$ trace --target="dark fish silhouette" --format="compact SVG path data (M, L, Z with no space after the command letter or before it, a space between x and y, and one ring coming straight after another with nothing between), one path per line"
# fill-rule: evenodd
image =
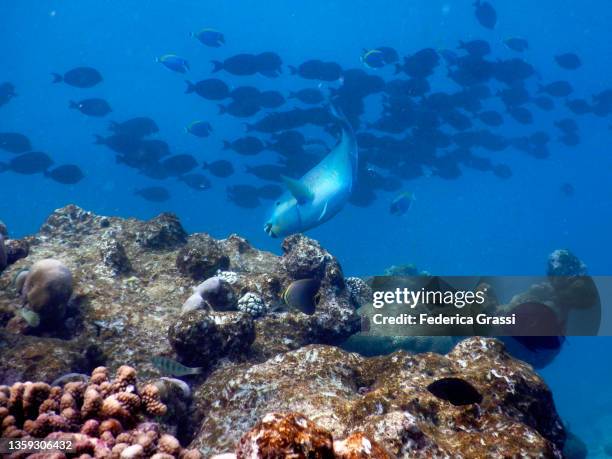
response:
M483 398L477 389L471 384L463 379L452 377L448 377L437 380L427 386L428 391L438 398L445 400L456 406L461 406L465 405L478 404L482 402Z
M247 136L240 138L233 141L224 141L224 149L230 149L240 154L245 155L255 155L261 152L266 148L263 142L259 138L252 136Z
M527 40L523 38L517 37L507 38L504 42L505 46L510 49L517 52L522 52L526 51L529 47Z
M202 191L208 189L212 186L210 181L207 177L202 174L196 173L191 174L186 174L177 178L191 188L198 191Z
M208 100L222 100L228 97L230 92L229 87L222 80L215 78L209 78L211 79L202 80L195 83L186 80L187 86L185 93L189 94L191 93L195 93L201 97Z
M136 190L134 194L141 197L146 200L152 202L164 202L170 199L170 194L167 189L159 186L155 186Z
M0 106L7 104L11 99L17 96L14 85L9 82L5 82L0 84Z
M63 76L53 72L53 83L63 82L71 86L82 88L90 88L100 83L103 79L100 73L96 69L89 67L77 67L65 73Z
M90 99L84 99L78 102L70 101L68 108L75 109L88 116L97 117L103 117L110 113L112 109L106 100L99 98L92 98Z
M234 174L234 169L232 165L229 161L223 160L218 160L211 162L204 162L202 168L209 171L213 175L220 178L226 178Z
M7 163L0 163L0 173L9 170L19 174L30 175L39 173L43 173L53 164L53 160L46 153L40 152L28 152L30 153L25 153L13 158Z
M565 54L556 55L555 60L559 66L565 69L569 70L573 70L577 69L581 66L581 62L580 57L573 53L563 53Z
M496 25L497 21L497 14L494 8L490 3L485 1L478 0L474 3L475 9L475 15L479 23L484 27L490 29L494 29Z
M59 183L64 184L75 184L81 181L85 177L82 171L77 165L68 165L61 165L56 168L49 171L45 171L44 174L47 177Z
M338 81L342 76L342 69L339 64L332 62L326 62L319 60L310 60L303 63L297 67L289 66L290 72L293 76L296 74L303 78L307 79L327 81Z
M154 134L160 131L154 120L148 117L135 117L122 122L117 122L111 121L108 129L117 134L122 134L133 137L139 138Z
M31 150L32 146L29 139L25 135L17 133L11 132L2 132L0 135L0 149L13 153L17 154L26 152Z
M257 188L251 185L233 185L226 188L228 199L235 204L240 207L249 209L253 209L261 205Z
M539 92L544 92L551 96L556 97L566 97L570 95L573 91L573 89L570 83L565 81L555 81L557 82L550 83L539 88Z
M294 92L290 92L289 98L294 98L306 104L318 104L324 101L325 99L324 95L320 90L312 88L304 89Z
M225 44L224 34L215 29L209 28L205 28L196 33L192 33L191 35L199 40L203 44L210 47L217 48Z
M187 173L197 167L198 163L192 155L186 154L180 154L169 157L162 162L162 166L167 170L170 175L175 175L179 176Z
M257 73L259 69L258 64L258 60L256 56L252 54L242 53L244 54L238 54L222 61L217 61L215 60L211 61L213 65L213 72L218 72L222 70L234 75L241 76L253 75Z

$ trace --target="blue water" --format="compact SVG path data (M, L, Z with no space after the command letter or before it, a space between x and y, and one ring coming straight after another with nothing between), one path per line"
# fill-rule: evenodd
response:
M100 214L149 218L163 211L177 212L188 232L203 231L220 238L237 231L258 247L279 252L280 241L269 238L261 229L269 211L269 203L252 210L236 207L226 199L225 185L256 182L242 172L245 164L271 163L277 157L268 151L248 159L221 149L223 140L244 136L243 120L218 116L216 104L185 93L184 77L162 67L154 58L170 52L186 57L192 66L187 78L198 81L211 75L211 59L222 59L241 52L276 51L287 66L313 58L332 60L347 68L359 68L361 49L382 45L394 46L403 56L425 47L454 48L459 39L483 38L490 42L496 58L516 57L501 41L513 35L528 38L530 49L521 56L535 66L543 83L566 78L575 87L573 97L586 97L611 87L612 52L609 38L612 4L607 0L503 0L493 1L499 17L495 31L484 29L474 19L471 1L414 0L410 2L349 0L321 2L253 1L71 1L24 0L0 3L0 81L14 82L19 96L0 108L0 131L16 131L28 135L36 149L48 152L57 163L78 163L87 177L77 185L65 186L35 175L0 174L0 215L15 237L34 232L52 210L72 202ZM587 264L592 274L611 274L612 192L609 181L612 168L610 119L586 115L578 118L582 143L573 149L557 142L553 121L571 115L559 102L552 114L533 109L535 125L525 127L509 120L496 132L510 137L543 129L551 133L550 158L541 161L511 148L499 153L482 154L509 165L514 173L508 181L466 168L458 180L423 177L403 183L418 198L404 217L391 216L387 209L394 194L379 192L377 202L366 209L349 206L324 226L308 232L339 258L347 275L375 274L392 264L412 263L431 272L449 274L543 274L548 254L556 248L569 248ZM174 153L191 153L200 161L231 159L239 173L228 179L212 178L213 189L197 193L172 178L163 183L173 195L167 203L150 203L132 194L134 189L159 184L133 170L117 165L112 151L92 144L94 133L105 133L109 118L120 121L140 114L154 118L161 129L157 137L168 141ZM589 444L594 456L603 440L612 440L604 415L612 412L610 338L573 339L552 365L541 371L552 388L561 415ZM79 65L93 66L103 74L105 82L89 90L51 84L50 72L62 73ZM231 84L287 91L316 86L316 82L285 75L281 78L219 76ZM103 119L90 118L68 108L68 101L100 96L110 102L114 113ZM224 32L227 44L219 49L206 48L188 34L212 26ZM564 71L553 62L553 55L569 51L579 54L584 64L578 71ZM184 133L183 128L198 118L210 121L214 128L213 136L203 140ZM433 80L437 91L458 91L439 68ZM364 118L374 121L381 105L374 95ZM558 188L567 181L576 189L575 196L565 197ZM393 68L372 72L391 80ZM0 151L0 161L9 160L11 154ZM528 83L530 90L537 88L537 77ZM501 107L495 99L490 106Z

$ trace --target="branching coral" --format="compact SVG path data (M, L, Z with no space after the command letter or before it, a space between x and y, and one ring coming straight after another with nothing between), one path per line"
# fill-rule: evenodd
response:
M158 388L150 383L138 388L136 371L127 365L118 369L115 379L109 379L107 368L99 367L94 370L88 383L80 382L70 382L61 387L39 382L16 383L11 386L0 386L0 437L31 439L62 439L71 438L74 443L74 451L55 455L59 458L71 457L88 458L141 458L148 457L201 459L201 454L196 450L184 450L176 438L162 432L158 424L144 421L147 416L163 416L167 408L161 401ZM28 456L18 456L33 458L41 457L39 453L33 453ZM49 453L43 457L53 457Z

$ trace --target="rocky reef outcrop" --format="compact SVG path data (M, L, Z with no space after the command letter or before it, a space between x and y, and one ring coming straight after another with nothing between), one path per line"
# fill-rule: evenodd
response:
M564 428L556 415L551 393L530 367L506 354L502 343L494 339L470 338L460 342L447 356L431 353L414 355L401 351L382 357L367 358L330 346L312 345L281 355L255 366L241 366L213 373L196 392L194 398L203 421L192 446L196 446L206 455L234 450L244 432L254 425L269 412L298 412L331 433L334 439L342 439L361 431L394 456L415 458L454 457L558 457L565 440ZM432 394L427 388L433 381L450 377L460 378L474 386L483 397L482 403L457 406Z
M258 250L236 234L219 240L205 234L187 234L176 217L166 213L148 221L100 216L71 205L54 212L36 234L17 241L2 237L6 263L0 275L0 385L0 413L4 427L21 437L35 434L41 437L66 430L81 435L84 428L114 418L122 425L121 449L115 457L191 457L227 454L231 457L333 457L337 458L436 457L559 457L566 436L547 387L528 365L511 357L497 339L470 338L457 343L448 354L398 352L382 357L365 357L336 347L361 329L356 307L368 294L368 286L358 278L345 279L339 262L316 241L299 234L284 239L281 256ZM59 260L71 275L71 293L62 298L62 316L40 314L40 324L27 315L28 305L22 291L25 270L45 259ZM315 279L319 285L313 314L305 314L286 305L282 294L289 285L301 279ZM432 393L427 387L446 377L463 381L483 396L477 403L457 405ZM165 357L187 366L203 367L183 378L162 378L162 369L154 365L153 357ZM87 382L63 384L63 388L78 388L74 404L62 406L63 394L49 384L58 378L80 378L95 371ZM82 414L91 384L97 384L99 408L115 409L112 415L88 416ZM37 387L36 403L19 415L21 405L12 400L26 388ZM113 387L129 369L134 381L117 389L101 388L106 383ZM133 418L121 411L127 405L141 409ZM100 373L119 375L113 380L94 382ZM154 428L145 417L155 415L161 424ZM58 407L46 401L52 393L59 396ZM170 442L176 447L169 454L159 445ZM30 429L44 413L39 432ZM75 415L70 422L52 416ZM196 451L186 455L179 443ZM142 383L135 383L135 368ZM43 404L54 409L40 411Z

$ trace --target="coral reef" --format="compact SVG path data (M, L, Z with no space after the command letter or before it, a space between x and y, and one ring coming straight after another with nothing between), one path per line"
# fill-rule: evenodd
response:
M17 439L54 439L71 438L75 443L74 456L104 458L150 457L160 453L173 458L201 458L201 454L195 450L184 450L176 438L162 432L158 424L146 421L146 417L165 415L166 407L161 401L158 388L150 383L138 388L135 369L127 366L120 366L114 379L109 379L108 369L100 366L93 371L87 383L80 381L67 383L62 387L40 382L15 383L11 386L0 386L0 433L2 437ZM18 457L37 457L36 455L22 456ZM59 457L67 457L62 453Z
M552 276L585 276L587 273L587 267L581 260L568 250L564 249L559 249L552 252L548 257L547 270L547 275Z
M356 309L365 305L370 295L367 283L357 278L344 278L339 262L317 242L299 234L284 239L281 256L255 249L237 234L218 240L204 234L187 235L176 217L166 213L148 221L99 216L72 205L55 211L36 234L18 241L6 239L7 266L0 275L0 372L0 410L2 429L15 436L57 437L66 433L78 436L80 457L153 457L157 459L208 457L229 452L229 457L272 457L279 450L292 457L366 458L459 456L558 457L566 437L547 387L529 366L509 356L501 341L474 338L444 343L447 356L430 353L415 355L400 351L384 357L367 358L336 347L362 328ZM72 276L72 293L60 311L51 308L35 329L24 321L22 303L32 293L37 262L59 259ZM470 384L483 397L480 403L456 406L427 389L443 378L456 378ZM292 309L283 302L283 291L295 281L314 278L320 285L312 316ZM205 372L180 379L162 376L150 359L161 356L175 359L184 365L205 367ZM65 382L62 387L48 385L58 379ZM426 342L421 350L432 350L432 342ZM193 450L182 450L179 441ZM160 425L146 419L155 416Z
M238 310L249 314L254 317L259 317L265 315L267 311L267 307L265 303L262 298L258 295L252 292L248 292L238 300L237 307Z
M195 280L202 280L214 275L219 270L226 270L229 266L229 258L225 254L221 245L211 237L205 234L197 234L190 237L188 243L179 250L176 260L176 264L179 271L184 275L190 277Z
M73 292L73 281L71 272L61 261L53 259L43 259L33 264L29 270L25 278L21 293L28 308L40 315L43 320L61 320L64 316L66 306Z
M202 420L200 429L191 447L197 447L207 456L233 450L240 440L240 433L248 430L269 412L299 412L330 432L334 438L343 439L356 432L362 432L391 454L401 457L490 457L502 450L507 457L557 457L565 439L564 429L555 411L551 393L529 366L509 356L505 351L502 343L494 339L470 338L461 342L446 356L431 353L413 355L400 351L385 357L365 358L330 346L312 345L281 355L255 366L243 365L216 371L195 391L194 400ZM432 382L445 377L461 378L473 385L484 398L480 404L457 406L432 394L427 388Z
M184 314L171 324L168 334L168 339L174 350L184 363L191 366L206 367L212 366L219 358L226 356L237 357L247 352L255 338L255 329L251 316L241 312L211 312L196 310Z

